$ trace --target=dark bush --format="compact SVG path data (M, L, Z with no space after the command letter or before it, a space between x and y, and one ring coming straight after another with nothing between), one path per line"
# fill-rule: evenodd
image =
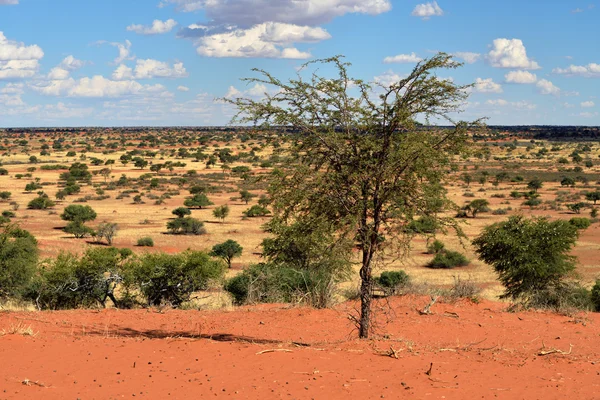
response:
M437 269L451 269L453 268L467 265L469 262L467 258L462 254L458 252L454 251L444 250L444 251L437 253L434 258L431 262L427 264L427 267Z
M13 224L4 226L0 228L0 298L11 297L19 297L22 293L24 288L28 286L36 270L38 258L38 249L36 239L27 231L21 229L17 226Z
M424 234L435 233L438 227L437 221L434 217L426 216L421 217L421 218L411 221L406 228L407 230L417 234Z
M142 237L137 240L137 244L135 245L142 247L152 247L154 246L154 242L152 238L150 237Z
M591 223L590 219L583 217L574 217L569 220L569 223L573 225L578 229L587 229L591 224Z
M382 272L380 276L376 278L376 283L380 285L386 293L386 294L391 295L397 294L399 290L407 286L410 282L410 278L406 272L402 270L396 271L386 271Z

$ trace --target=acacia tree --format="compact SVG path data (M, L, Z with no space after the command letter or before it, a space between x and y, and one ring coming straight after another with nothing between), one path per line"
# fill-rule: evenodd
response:
M285 223L312 216L326 219L334 224L338 235L355 240L360 250L361 305L358 319L359 337L368 338L370 330L374 264L389 250L407 249L412 233L403 227L416 215L430 215L446 224L452 224L451 219L440 217L438 213L448 206L455 206L447 199L441 183L449 166L449 156L462 150L468 131L476 123L456 122L449 117L451 113L458 111L467 97L467 87L435 76L436 69L453 69L461 66L449 55L441 53L418 64L409 76L391 85L371 84L348 76L348 64L339 56L307 63L294 79L284 82L264 70L254 69L261 77L244 79L250 83L258 83L274 87L274 91L267 91L264 99L235 98L228 101L239 108L233 123L251 123L265 127L273 125L292 128L291 156L295 158L290 164L274 172L269 187L274 215ZM307 73L307 69L322 63L338 72L333 78ZM417 118L428 121L432 118L443 121L450 128L420 129Z

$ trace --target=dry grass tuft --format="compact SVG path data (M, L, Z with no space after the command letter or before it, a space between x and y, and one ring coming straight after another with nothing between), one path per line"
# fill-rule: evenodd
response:
M9 335L13 335L30 336L35 337L37 334L30 325L28 327L20 322L16 324L12 324L8 329L4 329L0 332L0 336Z

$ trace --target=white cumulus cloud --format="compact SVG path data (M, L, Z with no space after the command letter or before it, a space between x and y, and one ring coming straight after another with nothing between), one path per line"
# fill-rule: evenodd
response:
M419 4L414 8L411 14L413 16L419 17L424 20L428 20L431 16L441 16L445 13L443 11L436 1L434 1L429 3Z
M483 79L481 78L476 78L475 83L475 91L482 93L502 93L503 91L502 87L500 84L493 82L492 78Z
M80 68L84 66L85 62L77 59L71 55L69 55L57 66L51 69L48 75L48 79L55 80L63 80L69 77L71 72Z
M591 108L595 106L595 103L592 101L584 101L586 102L581 102L580 105L583 108Z
M400 54L393 56L389 56L384 58L384 63L417 63L423 60L423 59L419 57L413 52L414 53L408 54Z
M303 59L310 57L310 53L301 51L294 47L291 43L310 43L328 39L332 36L324 29L319 27L301 26L281 23L267 22L248 29L234 29L230 31L202 37L198 40L197 53L202 56L213 57L253 57L276 58ZM203 29L201 26L195 29Z
M190 89L188 87L184 86L179 86L178 85L177 90L183 92L188 92Z
M158 20L154 20L151 26L146 26L139 24L135 24L129 25L126 29L133 32L140 34L147 35L151 35L162 34L170 32L177 24L176 20L170 19L164 21Z
M19 0L0 0L0 5L15 5L19 4Z
M511 71L505 75L505 80L507 83L526 84L532 84L537 82L537 76L529 71L518 70L520 71Z
M482 54L471 52L457 52L453 55L459 58L464 60L467 64L472 64L476 62L480 59L481 55Z
M569 76L578 76L588 78L595 78L600 77L600 64L595 63L591 63L584 66L571 65L566 68L557 68L553 69L552 73L559 74Z
M556 87L553 83L545 79L542 79L537 82L536 86L537 86L539 92L544 95L555 95L555 96L559 95L561 91L560 88Z
M486 57L487 60L491 66L501 68L537 69L541 68L538 63L530 59L527 54L526 49L521 39L512 39L498 38L493 41L492 48Z

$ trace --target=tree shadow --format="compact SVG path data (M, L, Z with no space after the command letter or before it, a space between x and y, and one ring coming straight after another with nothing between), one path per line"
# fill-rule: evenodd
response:
M170 338L201 339L212 340L222 342L240 342L258 344L285 344L290 342L278 340L258 338L250 336L229 334L230 333L220 333L206 334L196 333L189 331L174 331L155 329L141 330L125 327L118 327L114 329L103 330L99 329L95 330L86 330L85 335L104 336L115 336L125 338L137 338L141 337L151 339L166 339ZM308 343L296 342L291 343L303 347L311 346Z

